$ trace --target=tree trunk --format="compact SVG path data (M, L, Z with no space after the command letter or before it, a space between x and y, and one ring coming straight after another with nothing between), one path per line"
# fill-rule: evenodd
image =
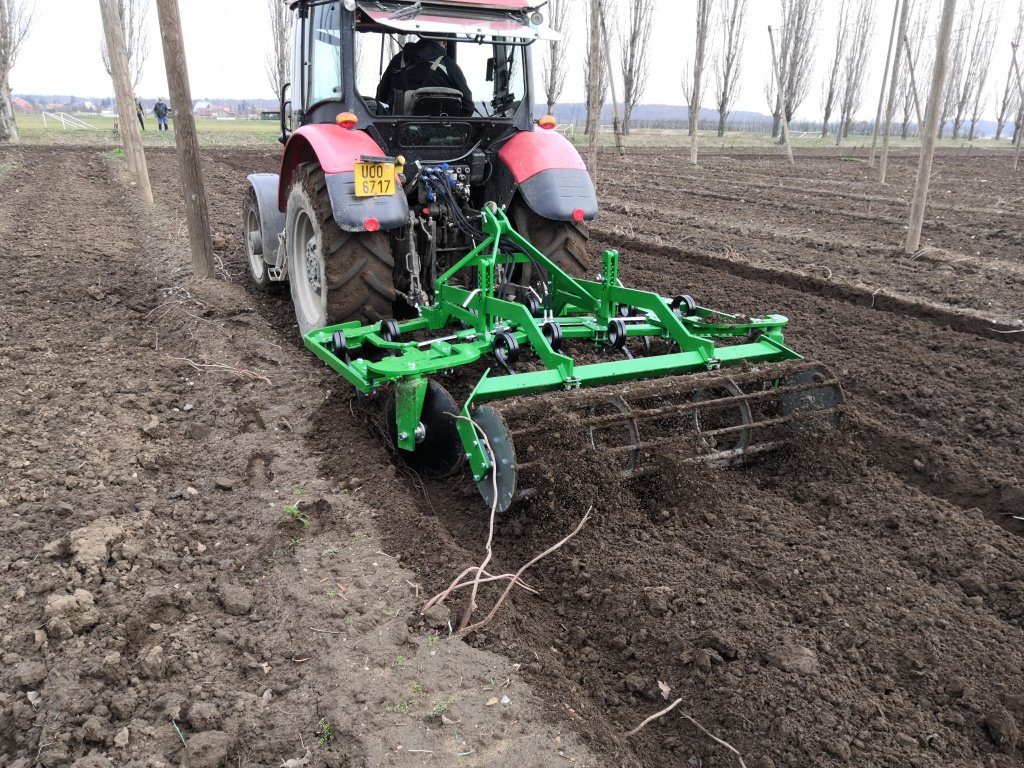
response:
M589 56L590 64L587 80L587 133L589 138L588 149L588 168L596 188L598 171L598 136L601 104L600 91L601 65L601 11L600 0L590 0Z
M997 131L995 137L996 141L1000 140L1005 126L1005 121L997 121Z
M903 120L901 128L901 137L904 141L909 137L909 120Z
M934 63L925 125L922 129L922 147L904 250L905 254L914 254L919 249L932 168L937 130L941 108L940 103L946 81L950 42L954 20L957 0L945 0L937 40L937 50Z
M829 132L829 122L831 115L832 111L831 107L827 107L824 112L823 125L821 136L823 139L827 137Z
M774 114L773 117L772 138L774 139L779 138L780 134L781 126L781 114Z
M623 110L622 133L625 135L629 135L631 128L633 106L626 101L623 106Z
M209 212L202 174L185 53L184 43L177 0L156 0L161 33L166 74L171 102L174 106L175 142L182 190L185 205L194 274L198 279L212 279L215 274L214 257Z
M20 142L20 138L17 129L9 87L5 76L0 82L0 144L7 143L12 144L16 144ZM0 0L1 3L6 0Z
M717 132L718 137L724 137L726 128L727 119L727 115L724 111L720 111L719 115L718 134Z

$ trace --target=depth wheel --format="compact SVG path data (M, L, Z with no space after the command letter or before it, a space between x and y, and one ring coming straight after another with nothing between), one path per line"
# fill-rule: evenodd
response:
M417 430L415 451L407 451L398 447L396 404L394 394L387 401L386 413L388 436L392 446L404 462L419 475L431 479L441 479L449 477L460 470L466 457L457 428L458 406L446 389L433 381L428 381L420 424Z
M590 273L590 263L586 248L589 236L585 225L572 222L553 221L542 217L529 208L521 196L517 195L509 206L508 215L511 222L518 232L572 278L586 278ZM531 277L532 265L524 264L522 284L529 285L533 283Z
M318 328L350 321L372 323L391 316L396 295L393 276L394 264L387 232L345 232L335 223L322 169L315 163L306 163L298 169L289 190L285 230L288 272L292 298L300 331L303 335Z
M267 244L263 241L262 222L257 197L254 189L249 185L243 204L242 216L243 234L247 258L248 270L255 287L261 292L274 293L283 291L284 281L276 281L269 278L268 265L266 261Z

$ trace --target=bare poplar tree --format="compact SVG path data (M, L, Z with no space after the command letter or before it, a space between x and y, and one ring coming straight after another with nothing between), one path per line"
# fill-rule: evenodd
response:
M779 73L769 75L765 91L773 108L773 138L778 136L783 110L789 121L809 93L812 80L817 27L822 7L821 0L779 0L782 14L782 24L779 42L778 63ZM777 82L783 83L781 94Z
M848 137L854 115L863 101L866 67L868 61L875 21L875 0L858 0L854 8L849 40L843 63L842 90L840 101L841 122L836 139L837 147L843 138Z
M607 96L608 87L606 58L608 54L604 46L600 45L601 29L592 30L589 17L586 23L586 34L588 39L596 38L599 42L597 49L591 46L587 49L584 58L584 82L588 84L588 94L590 83L596 84L596 103L588 97L587 108L587 124L586 133L590 132L592 124L600 125L600 119ZM596 4L598 17L608 19L608 0L589 0ZM596 109L596 114L592 121L591 109ZM596 50L596 61L592 61L595 57L594 50Z
M149 0L119 0L117 5L129 61L129 73L133 90L137 88L141 78L145 62L148 57L148 24ZM101 57L108 76L112 76L112 71L109 54L105 39L101 43Z
M830 65L828 82L823 90L823 102L824 108L823 125L821 137L825 138L829 131L829 122L837 103L839 97L840 75L842 68L843 56L845 52L850 31L851 7L849 0L841 0L839 15L839 21L836 32L835 47L834 54Z
M547 7L548 25L562 35L562 40L550 41L544 53L542 65L542 74L547 103L547 113L551 114L563 91L566 74L566 55L569 38L568 18L569 0L550 0Z
M629 6L624 25L620 30L621 68L623 79L623 102L624 108L623 131L626 135L630 132L633 108L638 104L646 89L650 68L649 46L653 28L654 0L635 0Z
M969 36L966 48L969 52L962 68L960 81L956 86L956 93L953 117L953 139L959 138L970 115L970 111L981 98L991 62L994 42L993 6L983 0L977 10L976 19L969 17L965 21ZM980 110L980 104L976 107Z
M948 74L943 93L939 121L938 135L940 139L944 136L946 125L956 114L960 96L960 88L964 78L970 46L970 37L975 11L975 0L968 0L960 15L960 22L954 30L952 43L949 53Z
M1012 59L1011 61L1003 94L999 107L997 118L997 127L996 140L1000 139L1007 123L1019 107L1020 103L1020 95L1016 85L1015 74ZM1011 45L1015 51L1019 51L1024 40L1024 0L1019 4L1017 25L1013 34Z
M928 29L927 2L912 2L912 17L906 41L906 65L897 73L899 78L897 108L901 116L901 138L906 139L909 135L912 117L917 117L919 124L921 119L917 114L920 104L920 94L915 91L915 81L910 72L923 72L931 70L930 61L923 58L924 44Z
M689 110L689 123L691 139L691 163L697 166L697 139L698 125L703 93L703 74L706 60L707 44L712 18L712 0L697 0L695 24L695 50L693 74L692 93Z
M267 56L266 71L268 82L276 95L279 99L285 86L290 82L292 24L293 18L286 2L282 0L267 0L267 10L269 19L271 36L271 48Z
M972 58L972 66L970 71L973 93L973 102L970 114L970 121L969 140L973 141L976 137L977 125L981 118L981 113L986 102L986 85L988 81L998 29L998 25L995 16L995 8L991 8L988 16L984 24L980 24L976 36L975 47L976 53Z
M30 6L25 0L0 0L0 143L18 143L19 139L13 107L9 77L17 58L20 49L29 32L33 20L34 6Z
M587 26L588 48L586 59L596 65L586 67L585 78L587 93L587 116L586 131L588 135L588 168L595 185L597 184L598 138L600 121L601 83L605 68L598 66L601 55L601 38L602 0L589 0L589 13Z
M716 97L719 116L718 137L724 136L728 117L738 93L741 67L741 58L745 35L744 27L747 12L748 0L722 0L722 15L720 23L721 37L721 44L715 55Z

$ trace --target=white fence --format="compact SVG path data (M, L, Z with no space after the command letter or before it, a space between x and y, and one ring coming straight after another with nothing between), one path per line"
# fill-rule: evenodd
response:
M45 129L49 127L49 122L55 122L60 124L65 131L69 129L76 130L84 129L91 130L96 130L94 126L80 119L66 113L52 113L43 111L42 115Z

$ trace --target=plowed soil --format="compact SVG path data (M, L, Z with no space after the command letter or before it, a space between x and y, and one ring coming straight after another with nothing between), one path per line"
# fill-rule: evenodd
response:
M208 151L203 158L218 260L218 283L189 283L183 207L172 153L149 153L159 204L144 211L101 149L8 150L0 156L0 238L9 262L0 315L0 506L10 522L0 536L2 669L0 765L179 765L188 750L192 765L274 766L309 753L309 765L457 765L734 766L738 757L678 714L683 712L740 753L748 766L1019 767L1024 707L1024 403L1020 367L1024 302L1024 198L1003 154L948 154L938 158L923 251L908 257L900 249L916 157L896 155L887 188L876 185L863 161L833 152L801 156L795 170L774 154L708 152L698 170L679 164L682 153L637 152L608 162L599 179L603 212L592 228L591 256L618 247L627 285L695 296L706 307L790 316L788 343L840 375L848 398L843 428L740 469L695 471L667 464L658 479L633 486L609 482L598 456L564 456L556 499L517 508L496 522L492 573L511 572L570 532L594 508L578 536L525 574L537 595L516 594L470 642L487 656L425 624L417 608L484 555L488 518L469 474L441 483L420 480L398 464L381 439L381 402L361 401L300 347L287 298L255 294L248 288L238 226L245 173L276 170L273 149ZM625 733L678 698L679 707L629 738Z

